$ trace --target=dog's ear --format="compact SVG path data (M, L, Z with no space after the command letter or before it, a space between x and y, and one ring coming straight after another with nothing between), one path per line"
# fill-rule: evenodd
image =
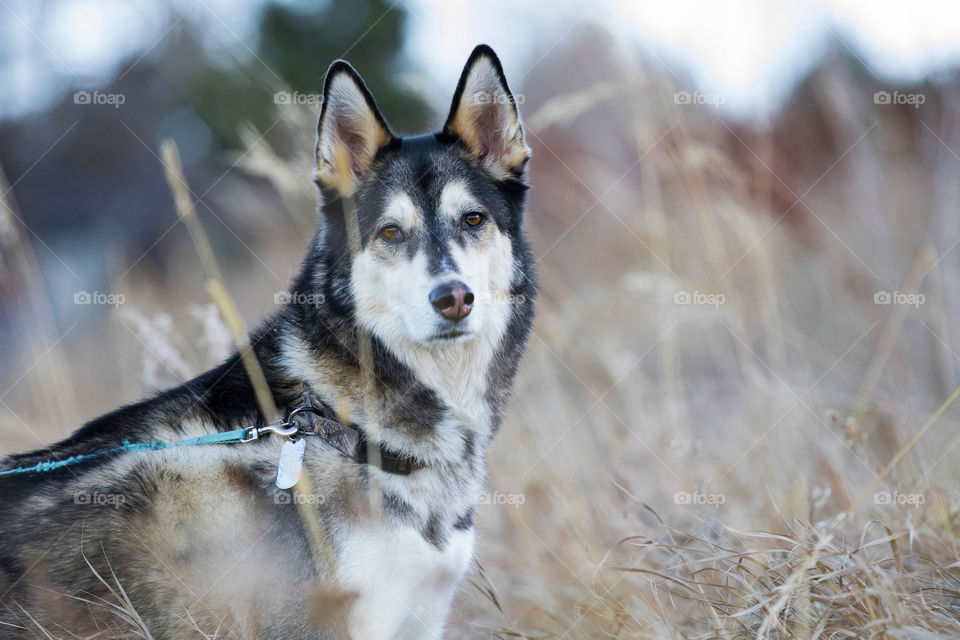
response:
M330 66L325 79L322 104L317 131L315 176L322 185L346 195L352 194L358 180L371 166L379 150L394 139L394 135L377 107L373 97L356 71L350 64L342 60L337 60Z
M461 75L443 133L458 137L479 161L495 176L501 178L521 178L531 151L525 143L522 125L514 96L510 92L499 59L490 47L482 44L476 47L469 58Z

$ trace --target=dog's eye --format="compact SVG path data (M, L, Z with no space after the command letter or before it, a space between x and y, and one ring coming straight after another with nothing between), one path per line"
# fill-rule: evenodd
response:
M463 215L463 220L466 225L472 227L477 227L484 221L485 217L482 213L476 212L471 212Z
M387 240L395 240L399 238L401 234L400 228L396 225L387 225L380 230L380 236Z

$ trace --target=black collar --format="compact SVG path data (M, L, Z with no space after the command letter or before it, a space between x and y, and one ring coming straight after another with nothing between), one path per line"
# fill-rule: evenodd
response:
M400 475L407 475L426 466L423 462L387 448L381 443L379 447L379 462L370 458L368 440L360 428L354 425L346 425L324 415L327 411L315 405L308 385L304 384L300 402L295 408L288 410L284 423L298 427L297 434L308 436L317 436L356 463L376 465L384 472Z

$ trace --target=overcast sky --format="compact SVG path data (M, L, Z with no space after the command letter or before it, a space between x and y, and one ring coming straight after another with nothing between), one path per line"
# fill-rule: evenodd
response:
M812 63L830 40L840 35L867 64L889 78L916 78L960 62L960 2L839 0L801 1L741 0L737 2L696 1L580 0L486 0L398 0L408 6L410 34L407 53L439 87L451 86L473 44L488 41L503 56L509 76L518 87L530 65L579 24L592 22L606 24L620 43L635 43L679 75L692 76L701 91L724 95L726 108L749 115L775 102ZM245 56L253 34L256 1L240 12L232 0L124 0L4 0L0 5L0 81L6 89L0 93L0 114L10 116L41 108L70 87L94 88L115 70L121 60L158 51L171 22L184 19L203 26L213 47L229 47Z
M635 0L607 0L603 3L553 0L549 16L544 16L543 6L516 0L492 0L485 2L410 0L416 17L411 20L412 36L410 46L415 59L429 60L434 71L446 84L457 77L462 60L474 42L487 41L499 51L512 51L520 55L504 57L508 75L522 74L531 60L536 60L540 49L578 22L599 21L612 30L621 42L636 42L655 59L682 76L692 77L701 91L725 95L725 107L748 114L782 97L794 82L816 61L827 45L838 37L850 44L852 53L881 75L893 80L914 79L960 63L960 1L833 0L811 1L781 0L695 1L673 0L654 2ZM543 19L547 24L532 35L528 25Z

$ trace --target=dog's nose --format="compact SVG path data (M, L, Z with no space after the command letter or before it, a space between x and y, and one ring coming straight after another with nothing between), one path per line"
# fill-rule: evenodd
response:
M450 321L457 322L466 317L471 311L475 296L465 283L458 281L453 281L436 286L429 294L429 299L433 307L441 316Z

